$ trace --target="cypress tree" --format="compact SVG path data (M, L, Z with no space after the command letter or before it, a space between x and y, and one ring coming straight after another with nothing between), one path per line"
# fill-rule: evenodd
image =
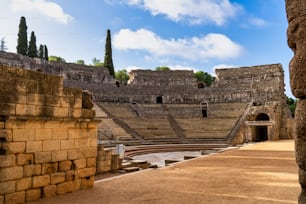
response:
M32 31L31 34L31 36L29 44L28 52L28 56L33 58L37 57L37 50L36 41L36 37L34 31Z
M44 47L41 43L40 45L39 50L39 58L44 59Z
M104 63L104 67L108 68L110 75L114 76L114 69L112 57L112 53L111 40L111 34L109 29L108 28L107 33L105 48L105 52Z
M44 58L47 62L49 57L48 54L48 50L46 45L44 45Z
M26 21L25 17L22 16L20 20L19 27L18 35L17 46L17 52L18 54L27 55L28 47L27 32L27 28Z

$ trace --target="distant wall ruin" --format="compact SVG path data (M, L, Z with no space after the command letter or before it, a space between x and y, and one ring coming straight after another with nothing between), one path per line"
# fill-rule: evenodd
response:
M1 91L0 102L0 203L22 203L37 200L43 197L49 197L92 187L94 182L94 178L96 167L97 145L97 121L94 120L94 111L90 109L90 104L85 102L89 100L87 95L80 90L63 87L63 79L58 76L54 76L19 68L10 67L0 64L0 87Z

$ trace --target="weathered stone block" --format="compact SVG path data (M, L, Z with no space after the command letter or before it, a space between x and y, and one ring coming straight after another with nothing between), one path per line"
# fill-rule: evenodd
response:
M43 148L42 141L29 141L27 142L26 143L26 153L38 152L42 152Z
M43 189L43 197L47 198L48 197L52 197L56 195L57 190L57 186L55 185L47 185L49 186L45 186Z
M51 156L51 152L36 152L35 154L34 152L35 164L46 163L51 162L52 160Z
M15 120L8 120L5 125L7 129L24 129L25 127L25 121ZM16 131L17 134L20 134L20 132ZM23 133L22 131L22 135L23 137Z
M96 167L96 158L87 158L87 167Z
M88 144L88 138L83 138L81 139L75 139L75 148L81 149L89 147Z
M62 161L67 160L67 151L63 150L64 151L58 151L52 152L52 162Z
M80 150L68 150L68 160L75 160L84 158L84 152Z
M45 99L44 95L40 94L34 94L28 93L26 96L26 103L30 105L40 105L45 104Z
M49 174L54 173L58 171L58 163L56 162L52 163L43 163L42 166L42 172L43 176L45 174Z
M86 159L80 159L78 160L74 160L73 162L75 169L79 169L86 168Z
M5 123L4 122L0 122L0 129L4 129L5 127Z
M95 175L95 173L96 169L94 168L86 168L78 170L78 176L82 178L91 176Z
M87 139L88 141L88 147L93 147L97 148L97 137L93 138L89 138Z
M69 128L68 131L68 138L71 139L80 138L80 130L79 129Z
M64 140L68 139L68 129L66 128L55 128L57 129L53 129L53 134L52 139L57 140L55 139Z
M0 114L3 115L16 115L16 104L10 103L2 103L1 101L0 106Z
M24 177L29 177L41 175L42 169L41 165L39 164L37 165L25 165L24 168Z
M72 166L72 162L70 161L63 161L59 162L59 171L62 172L71 170Z
M65 176L66 181L72 181L76 179L77 178L76 171L74 170L69 170L71 171L67 171L65 172L66 178Z
M61 173L55 173L51 174L51 184L55 184L62 183L66 180L65 179L66 174L63 172L59 172Z
M44 122L42 121L36 120L38 121L34 120L27 120L25 123L25 129L30 129L25 131L29 131L33 130L33 134L35 134L35 129L39 128L43 128L44 126Z
M0 204L4 204L4 196L1 196L0 194Z
M53 151L60 150L61 146L61 141L59 140L45 140L47 141L43 141L43 151Z
M34 105L18 104L16 104L16 115L29 116L27 115L32 116L36 116L37 114L36 110L36 106Z
M0 182L0 195L3 195L15 192L15 185L16 181L8 181L6 182Z
M36 136L35 139L38 140L51 140L52 138L52 129L50 128L46 128L44 129L35 129L36 133L35 131Z
M22 191L26 190L31 189L32 185L32 178L30 177L26 178L24 178L17 180L16 181L16 191Z
M61 150L65 150L74 149L75 147L75 143L74 139L71 139L67 140L61 140L60 143L60 148Z
M25 129L13 129L13 140L14 142L27 141L33 141L35 138L35 134L31 135L33 134L28 134Z
M26 196L25 194L26 198L26 202L29 202L39 200L41 196L41 189L39 188L37 189L33 189L26 191Z
M42 176L37 176L33 177L33 188L37 188L46 186L50 184L50 176L48 175L44 175Z
M70 180L69 182L62 183L57 185L57 194L62 195L60 194L65 194L71 192L72 192L73 188L73 184Z
M97 157L97 148L96 147L93 147L89 148L83 149L83 154L85 158L92 157Z
M0 129L0 138L4 139L6 142L12 142L13 140L12 130L8 129Z
M9 154L11 155L0 155L0 168L7 167L15 166L16 156L13 154Z
M25 202L25 191L20 191L22 192L17 192L5 195L5 203L8 204L21 204Z
M17 154L17 165L25 165L34 163L33 160L33 154Z
M25 146L26 148L25 142L8 142L3 144L3 149L6 150L6 153L9 154L21 153L25 152Z
M17 167L12 167L0 168L0 179L1 183L2 181L6 181L18 179L23 178L23 167L19 166L15 166Z
M82 179L81 184L81 188L84 189L92 188L94 185L94 176L89 176L91 177L82 178L81 181Z
M72 181L73 185L72 191L75 192L73 191L77 191L81 189L81 182L82 180L81 179L77 179Z

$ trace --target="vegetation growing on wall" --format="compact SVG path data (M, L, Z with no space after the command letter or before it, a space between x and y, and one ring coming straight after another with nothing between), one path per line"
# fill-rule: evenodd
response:
M158 66L160 67L156 67L155 70L158 71L167 71L172 70L168 67L164 66Z
M287 98L287 103L289 108L291 112L292 117L296 116L295 115L295 112L297 101L298 100L288 97Z

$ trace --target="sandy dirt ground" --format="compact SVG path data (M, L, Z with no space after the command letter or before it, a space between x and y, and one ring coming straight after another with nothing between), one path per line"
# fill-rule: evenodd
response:
M50 198L42 199L35 203L46 204L56 203L61 204L85 204L94 204L131 203L136 204L141 203L151 203L162 204L177 203L196 204L200 203L209 204L251 204L256 203L261 204L292 203L297 203L297 199L300 189L298 182L297 166L295 162L294 141L284 141L266 142L248 145L234 150L177 163L167 167L152 170L148 170L123 176L96 181L93 189L85 190Z

